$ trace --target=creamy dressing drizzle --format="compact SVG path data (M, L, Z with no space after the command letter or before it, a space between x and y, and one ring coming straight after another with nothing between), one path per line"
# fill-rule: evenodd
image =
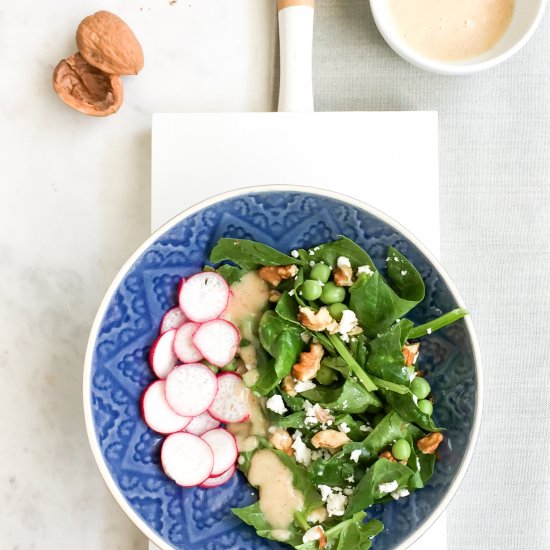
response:
M270 526L275 529L282 530L288 529L293 520L294 513L302 509L303 505L303 496L301 492L295 489L292 483L292 473L286 468L272 451L267 449L263 449L256 452L252 458L248 478L251 484L259 488L259 506Z
M514 10L515 0L388 0L392 16L399 34L417 51L433 59L444 61L459 61L475 57L491 49L505 33L509 26Z
M242 423L233 423L227 424L228 431L234 435L237 442L238 452L244 452L254 450L257 446L258 442L255 435L267 437L269 424L263 412L263 405L265 402L265 398L257 398L247 387L246 391L248 394L248 401L250 409L250 421Z

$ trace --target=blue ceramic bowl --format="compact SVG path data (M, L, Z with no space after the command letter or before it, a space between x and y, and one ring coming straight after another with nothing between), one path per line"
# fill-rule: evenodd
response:
M176 304L176 289L179 278L201 270L212 247L220 237L255 239L284 251L313 245L346 235L365 248L379 267L383 266L388 245L394 245L417 266L426 283L426 299L414 310L413 321L420 322L463 304L455 288L438 263L413 236L388 217L364 204L344 196L309 188L285 187L261 187L237 191L213 198L183 212L150 237L123 266L106 294L91 331L84 372L84 404L89 440L101 473L115 498L133 522L161 549L197 550L289 548L285 545L258 538L254 531L231 514L230 507L248 505L257 497L240 473L222 487L211 489L182 489L164 475L159 465L159 448L162 438L146 427L140 416L139 401L142 391L153 379L148 363L148 352L156 336L163 311ZM447 428L447 435L435 473L429 485L408 498L370 509L370 514L382 520L387 528L374 543L375 550L405 548L420 536L445 508L460 484L473 451L481 417L482 385L480 356L472 323L468 318L424 339L419 368L426 371L437 402L436 421Z

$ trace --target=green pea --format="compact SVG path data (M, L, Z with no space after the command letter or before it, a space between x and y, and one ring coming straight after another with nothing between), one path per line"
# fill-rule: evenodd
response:
M335 371L325 366L321 366L316 375L316 378L319 383L323 385L329 385L337 379L337 375Z
M410 388L413 394L419 399L423 399L429 395L431 388L428 382L424 378L417 376L412 382Z
M404 439L399 439L392 445L392 454L396 460L406 460L410 457L411 449L409 442Z
M327 282L322 288L322 292L320 298L323 303L327 305L343 302L346 296L346 288L337 286L334 282Z
M429 400L423 399L424 400L419 400L417 404L418 408L425 414L431 416L433 411L433 406L431 402Z
M322 292L322 287L319 281L309 279L304 281L300 287L301 292L302 296L305 300L316 300L321 296Z
M313 266L311 270L310 275L311 279L317 280L321 282L325 283L329 280L331 273L331 269L326 264L318 263Z
M329 306L328 310L332 318L339 322L341 320L343 313L346 309L348 309L346 305L342 303L334 303Z

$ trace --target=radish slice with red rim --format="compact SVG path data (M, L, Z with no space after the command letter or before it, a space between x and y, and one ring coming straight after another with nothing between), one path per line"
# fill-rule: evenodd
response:
M150 365L153 371L158 378L163 379L172 371L177 363L177 358L173 350L173 346L176 333L176 329L170 329L159 336L153 345L151 349L149 357Z
M189 487L199 485L210 477L214 463L214 456L211 447L203 440L199 437L185 432L179 432L168 436L163 443L161 450L161 462L164 472L179 485L185 487Z
M234 423L247 421L250 416L250 408L248 399L249 391L244 384L240 376L234 373L227 372L218 375L218 390L214 400L208 410L209 414L214 418L222 422Z
M177 329L176 335L174 341L174 351L178 359L184 363L192 363L200 361L203 357L199 350L195 346L192 339L194 334L200 325L194 322L187 322Z
M191 422L187 425L186 430L188 432L200 436L206 432L219 427L221 422L213 418L207 411L199 415L192 418Z
M207 360L214 365L222 367L231 362L235 355L240 341L240 335L237 327L227 320L218 319L202 323L193 335L193 342L195 346L203 356Z
M220 316L226 308L230 294L228 285L224 278L215 272L201 272L187 279L180 289L179 294L179 304L185 315L191 320L200 323L214 319Z
M213 402L217 392L218 386L216 375L207 367L200 363L192 363L178 366L167 376L165 390L167 403L175 412L183 416L196 416L207 410Z
M143 393L141 402L143 418L147 425L153 430L159 433L168 434L181 431L189 425L192 420L192 418L179 415L171 409L166 400L165 395L165 380L158 380L149 385Z
M169 309L164 315L161 321L159 332L160 335L167 331L173 329L177 329L185 323L187 319L183 312L179 306Z
M223 485L232 478L236 471L236 466L234 465L227 470L218 476L211 476L200 485L200 487L205 488L211 488Z
M236 462L238 455L237 444L234 437L228 431L223 428L216 428L205 433L200 437L210 445L214 455L214 465L212 471L211 476L217 476L222 474Z

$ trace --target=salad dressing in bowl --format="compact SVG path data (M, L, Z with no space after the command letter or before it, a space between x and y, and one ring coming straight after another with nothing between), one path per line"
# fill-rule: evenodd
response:
M289 539L290 533L286 531L293 521L294 513L302 509L304 500L301 492L293 487L291 471L285 467L275 454L270 449L263 449L258 451L253 455L248 476L250 483L259 488L259 506L264 515L266 520L274 529L278 530L279 540Z
M398 34L415 50L431 59L449 62L465 60L476 57L492 49L503 36L509 27L514 10L515 0L389 0L389 9Z

